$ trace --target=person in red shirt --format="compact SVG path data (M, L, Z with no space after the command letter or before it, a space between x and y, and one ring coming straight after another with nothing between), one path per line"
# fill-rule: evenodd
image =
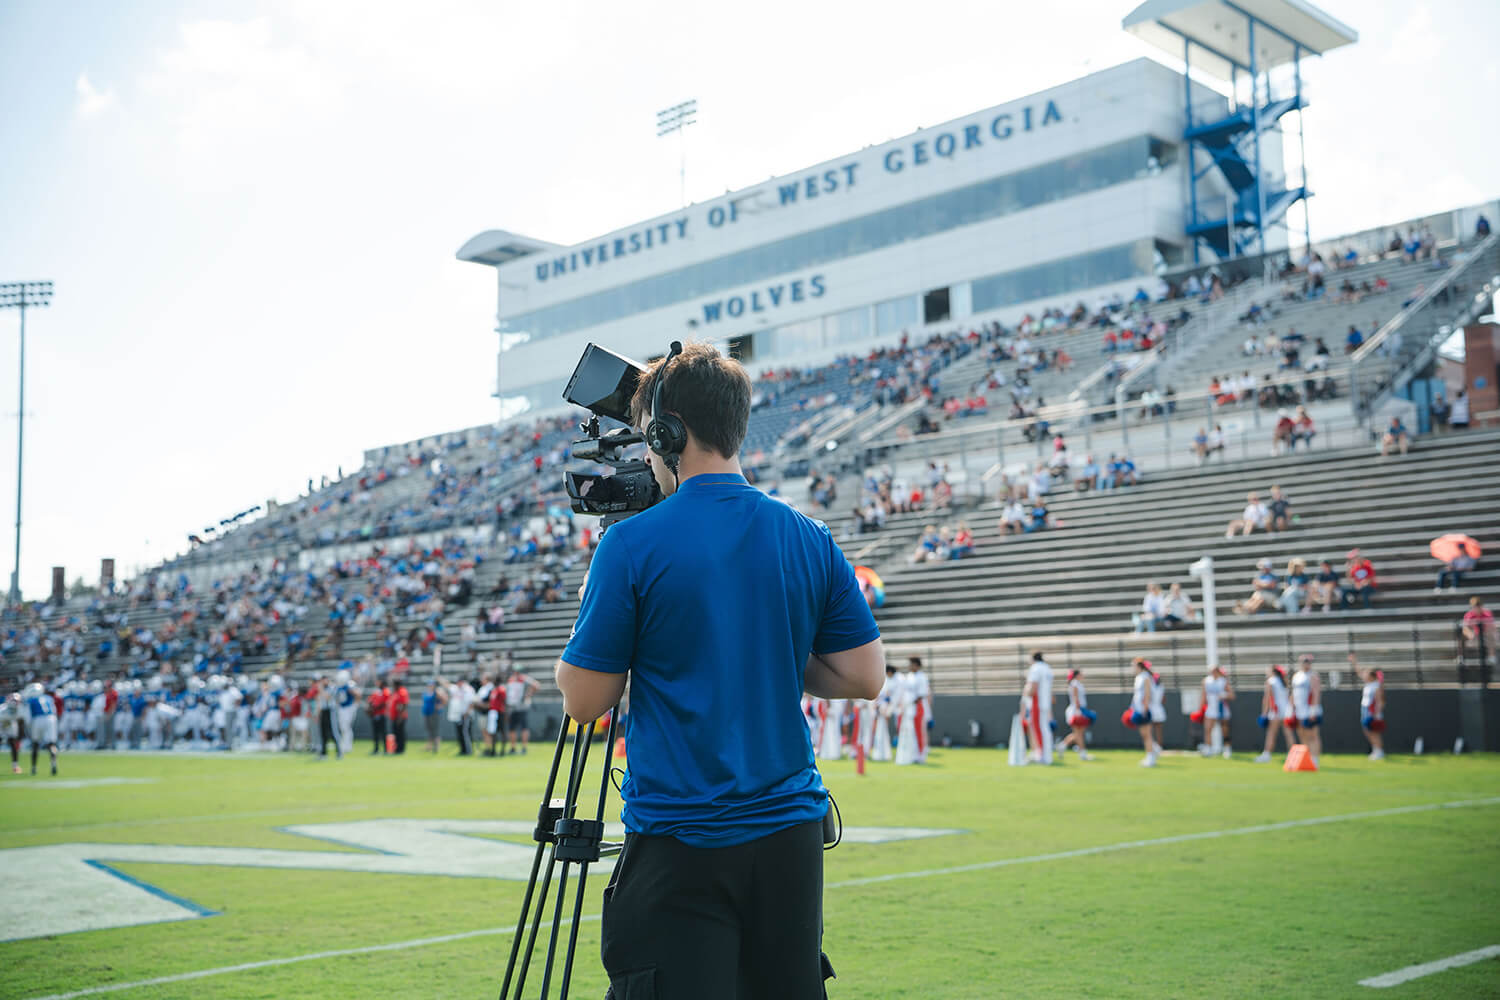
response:
M288 720L289 739L288 750L296 752L307 749L308 737L308 729L307 722L303 715L303 699L296 689L292 688L282 698L281 710L283 719Z
M1357 601L1364 609L1369 609L1376 589L1376 572L1370 561L1362 556L1358 548L1347 553L1346 584L1343 590L1342 603L1345 608L1354 608Z
M407 687L398 681L394 689L389 694L387 702L391 728L396 740L395 750L397 754L404 754L406 747L406 732L410 697Z
M1465 643L1478 641L1482 656L1492 660L1495 656L1497 629L1493 613L1484 607L1480 596L1476 595L1469 599L1470 608L1464 613L1460 626L1460 631Z
M369 696L367 703L367 708L372 727L373 746L372 755L382 753L387 724L387 712L388 692L383 686L374 688Z
M500 723L505 717L507 704L504 684L497 680L493 685L488 698L488 710L484 734L486 746L485 756L496 756L495 742L500 729Z

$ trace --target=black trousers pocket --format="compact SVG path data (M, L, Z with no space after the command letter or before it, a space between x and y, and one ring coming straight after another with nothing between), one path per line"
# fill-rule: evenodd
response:
M655 980L656 968L654 966L628 972L612 982L605 996L605 1000L656 1000L657 995Z

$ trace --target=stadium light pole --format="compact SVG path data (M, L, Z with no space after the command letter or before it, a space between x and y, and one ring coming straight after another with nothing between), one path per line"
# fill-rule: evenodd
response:
M19 579L22 514L22 487L25 399L25 316L27 307L44 307L50 304L53 288L51 281L0 283L0 308L16 308L19 312L19 328L20 338L18 429L16 505L14 562L7 602L12 606L18 605L21 599Z
M685 140L683 133L686 127L696 122L697 104L696 99L692 99L662 110L657 113L657 137L661 138L676 132L679 136L680 168L680 195L683 206L687 205L685 194Z

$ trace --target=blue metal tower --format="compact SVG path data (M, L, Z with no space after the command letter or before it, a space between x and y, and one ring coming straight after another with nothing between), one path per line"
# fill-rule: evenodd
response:
M1280 120L1293 111L1300 112L1308 105L1303 91L1302 58L1357 41L1357 32L1302 0L1147 0L1124 19L1123 28L1184 61L1184 141L1189 149L1186 226L1196 264L1205 245L1222 258L1267 252L1266 232L1284 219L1290 206L1311 196L1306 180L1305 150L1299 140L1296 176L1283 171ZM1228 85L1228 99L1193 79L1196 75ZM1289 66L1291 79L1273 87L1272 71ZM1204 180L1217 173L1212 192L1204 189ZM1310 241L1304 214L1304 239Z

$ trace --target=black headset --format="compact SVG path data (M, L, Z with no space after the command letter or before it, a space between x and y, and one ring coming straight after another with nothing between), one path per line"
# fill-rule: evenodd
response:
M666 357L657 373L653 391L652 418L646 429L646 440L651 450L666 460L671 468L675 471L677 460L687 443L687 434L685 425L679 416L662 412L662 390L668 366L673 358L682 353L682 343L674 340Z

